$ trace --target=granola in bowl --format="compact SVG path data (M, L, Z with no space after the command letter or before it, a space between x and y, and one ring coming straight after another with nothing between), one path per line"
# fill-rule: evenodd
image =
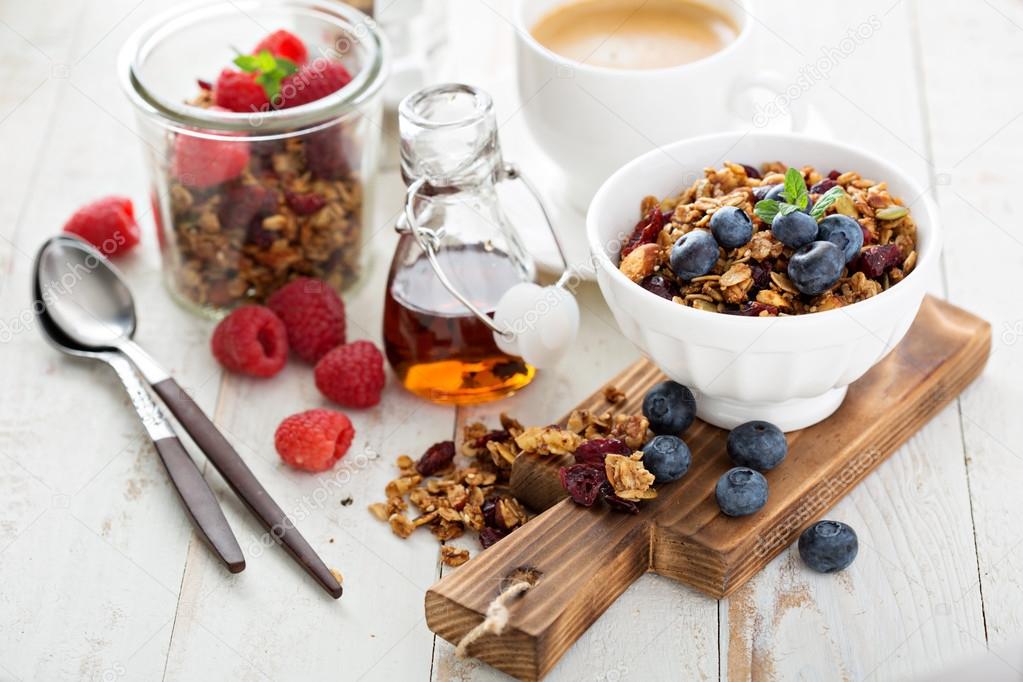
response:
M788 316L830 310L868 299L899 283L914 268L917 258L917 229L912 214L901 198L890 196L886 182L865 178L855 171L823 173L811 166L788 170L780 162L764 163L760 169L729 162L718 168L706 168L703 176L674 196L643 198L640 220L621 249L618 267L628 278L654 294L682 305L708 311L750 316Z

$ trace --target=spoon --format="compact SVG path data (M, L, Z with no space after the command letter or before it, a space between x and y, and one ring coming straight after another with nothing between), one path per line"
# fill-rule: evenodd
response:
M233 490L277 541L282 543L295 560L335 598L341 597L342 589L337 580L283 511L272 499L228 441L207 416L170 375L132 339L136 328L136 315L132 295L121 275L98 250L74 237L63 235L49 239L42 247L37 257L36 286L52 324L78 349L84 351L115 351L129 360L173 414Z
M110 351L85 351L73 346L71 341L55 326L44 303L35 307L36 315L47 341L58 350L71 356L91 359L106 363L114 370L130 397L132 404L164 465L196 529L232 573L241 572L245 567L244 555L212 491L193 460L187 453L160 409L152 399L129 361L117 353ZM42 302L37 276L34 284L36 300Z

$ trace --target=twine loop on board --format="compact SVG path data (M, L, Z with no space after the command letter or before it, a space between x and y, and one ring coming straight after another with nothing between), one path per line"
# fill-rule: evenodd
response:
M455 653L460 658L466 658L468 647L487 634L501 635L508 624L509 616L508 604L532 588L535 582L531 582L527 579L519 579L508 584L487 607L484 620L471 630L458 642Z

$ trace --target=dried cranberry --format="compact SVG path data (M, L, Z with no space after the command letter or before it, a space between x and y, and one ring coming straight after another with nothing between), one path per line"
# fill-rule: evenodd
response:
M479 541L483 549L487 549L494 544L507 535L507 532L497 528L489 527L484 527L479 533Z
M741 164L745 170L748 177L758 179L762 178L761 174L758 169L750 165L745 164Z
M484 502L481 508L486 526L493 527L495 528L502 525L498 523L496 515L497 502L497 498L493 497L489 497Z
M597 464L603 466L606 454L632 455L632 451L624 442L615 438L600 438L586 441L579 446L574 453L576 464Z
M301 194L303 193L285 192L285 198L287 203L297 215L310 215L322 209L327 203L323 196L313 192Z
M664 214L657 207L653 207L645 217L638 222L634 229L633 233L621 250L621 257L624 258L636 248L641 245L655 242L657 237L663 226L666 219L670 219L670 214Z
M247 229L246 234L246 243L251 244L260 249L267 249L271 247L278 238L277 233L264 229L259 222L254 220Z
M240 229L247 228L254 219L274 213L277 208L277 201L275 193L260 185L254 184L235 184L223 196L218 211L218 216L221 226L228 229Z
M599 497L601 486L607 481L604 469L586 464L577 464L560 468L559 477L562 485L575 503L588 507L592 506Z
M751 261L751 270L754 287L758 289L764 289L769 287L771 283L770 274L773 268L773 264L768 261L761 262Z
M903 259L900 247L895 244L889 244L870 247L862 252L855 267L869 277L876 278L882 276L885 271L902 263Z
M639 508L635 502L618 497L614 492L613 488L610 483L605 481L600 490L600 496L607 505L613 510L633 514L638 514Z
M417 472L424 476L430 476L450 466L455 456L455 447L453 441L448 440L436 443L428 448L416 463L415 467Z
M838 184L832 178L827 178L813 185L809 191L812 194L823 194Z
M203 79L197 79L197 84L200 89L206 91L213 91L213 86L210 82Z
M643 280L640 284L645 289L658 296L668 300L672 300L674 296L678 295L678 289L671 281L660 275L651 275Z
M766 311L771 315L777 315L778 311L777 307L761 303L757 301L748 301L740 304L738 310L733 313L742 316L760 316L761 313Z
M840 171L835 170L831 170L828 174L828 179L835 180L836 180L840 177L841 173Z
M472 447L475 449L481 449L486 447L487 443L492 442L506 442L511 440L511 434L506 430L493 430L473 440Z

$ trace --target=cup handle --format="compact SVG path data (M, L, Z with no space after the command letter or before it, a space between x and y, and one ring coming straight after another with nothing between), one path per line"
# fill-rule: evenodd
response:
M732 86L728 101L730 111L738 118L744 118L749 112L749 106L742 100L751 90L760 88L779 93L784 92L792 83L778 72L769 71L743 77ZM801 132L806 129L808 114L808 107L799 97L787 100L784 108L774 100L766 107L757 106L752 117L752 123L755 128L763 128L776 116L788 116L790 131Z

